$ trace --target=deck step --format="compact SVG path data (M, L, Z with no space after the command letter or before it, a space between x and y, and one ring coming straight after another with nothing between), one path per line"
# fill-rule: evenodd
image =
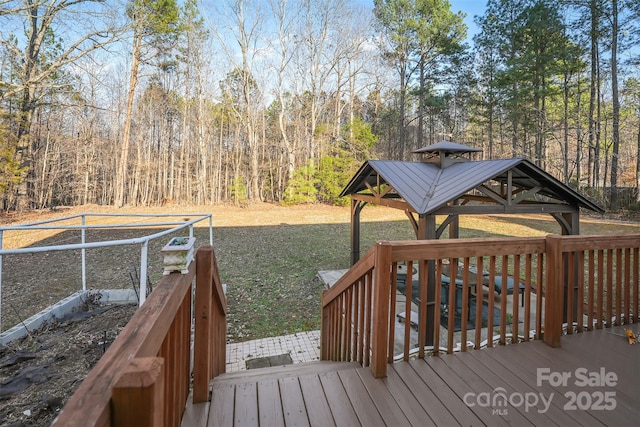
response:
M276 379L290 377L317 374L352 369L360 367L360 363L352 362L313 361L315 362L300 363L282 366L260 368L221 374L212 380L211 384L214 385L233 383L241 383L250 381L254 381L258 378L267 376L272 379Z

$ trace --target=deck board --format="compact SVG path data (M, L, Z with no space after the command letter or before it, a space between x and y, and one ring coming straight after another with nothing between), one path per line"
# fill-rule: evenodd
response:
M410 423L403 411L389 390L387 384L388 378L378 381L370 375L369 369L365 368L361 368L356 371L383 419L387 425L395 423L398 424L409 425Z
M511 392L516 392L533 396L539 396L540 391L537 388L536 381L527 381L522 378L521 371L514 372L510 369L505 367L493 357L492 353L490 348L489 351L478 351L467 353L473 360L478 362L484 366L490 371L501 381L507 382L512 388ZM573 426L579 427L581 424L574 420L561 409L551 404L546 409L542 401L537 401L535 406L529 407L525 406L519 408L520 412L524 411L524 415L537 425L557 425L565 427Z
M332 412L333 418L337 426L356 426L361 425L354 409L350 402L344 387L336 371L328 372L318 375L324 390L327 400Z
M233 426L234 419L235 397L235 386L232 384L214 384L212 391L212 396L216 397L212 399L207 426L226 427Z
M623 426L637 425L640 418L640 345L629 345L622 335L627 325L604 330L591 331L562 337L561 348L552 348L541 342L537 341L401 362L388 366L388 378L374 379L369 368L361 368L353 364L327 363L295 368L295 373L280 369L271 372L267 369L245 374L222 375L212 382L212 401L209 407L208 426L255 425L367 426L490 425L599 426L610 425ZM491 395L496 391L504 388L506 396L533 394L542 395L552 403L547 409L541 404L528 410L522 405L470 405L468 393ZM614 410L597 410L587 407L569 410L564 406L571 402L568 395L582 393L585 403L603 392L613 393ZM616 385L584 386L576 384L575 372L580 367L591 373L599 372L602 368L617 375ZM553 373L570 373L567 384L556 385L544 380L538 385L538 369L547 369ZM631 325L637 331L638 325Z
M348 397L360 421L361 425L366 426L374 426L385 425L383 419L377 409L373 401L366 390L355 370L348 371L339 371L338 374L343 384Z
M280 392L282 401L282 405L285 425L298 426L304 427L309 425L309 419L304 402L298 378L296 377L280 378L279 380Z
M517 373L524 382L531 384L537 384L537 380L536 373L527 369L534 364L539 362L532 355L533 352L517 352L511 351L514 347L501 347L498 349L493 348L484 350L493 358L511 372ZM568 421L564 416L557 420L567 423L565 425L591 426L605 426L589 413L581 411L576 411L571 415L572 421ZM562 410L569 400L546 382L545 382L536 387L537 392L542 394L547 398L552 395L551 405Z
M234 414L234 425L239 426L248 427L259 426L258 410L257 387L257 383L243 383L236 387L235 409Z
M488 393L489 398L493 396L493 390L500 386L505 386L506 384L496 381L493 374L490 374L479 365L471 368L458 358L456 353L452 355L442 356L439 358L446 364L469 385L467 392L473 394L474 399L468 397L467 401L475 401L477 406L478 398L481 398L482 393ZM507 412L499 416L505 419L509 424L514 425L523 426L528 425L532 426L536 424L531 421L517 410L507 410ZM499 407L493 407L493 409L502 409ZM464 399L465 393L460 396ZM509 393L513 390L506 390ZM494 413L493 417L498 418Z
M424 420L424 425L433 425L435 426L456 424L455 418L436 396L431 388L417 374L408 363L402 363L392 368L405 383L407 388L411 393L421 404L429 417ZM424 364L421 361L420 365Z
M304 397L306 409L309 417L309 422L311 426L326 427L334 426L335 424L325 393L319 378L317 375L305 375L300 377L300 386Z
M427 420L433 424L428 414L422 406L419 400L412 394L405 393L406 387L405 383L393 367L388 370L388 377L384 380L389 391L394 400L398 403L408 421L412 425L429 425L426 420Z
M257 384L258 396L258 411L259 413L260 425L283 425L284 421L282 406L282 400L279 388L278 381L273 379L259 381Z

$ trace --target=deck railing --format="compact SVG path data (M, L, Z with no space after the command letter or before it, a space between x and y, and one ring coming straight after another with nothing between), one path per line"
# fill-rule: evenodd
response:
M386 376L386 364L398 359L408 360L414 354L421 358L428 353L435 355L499 344L516 344L522 341L544 338L548 344L558 346L563 333L586 329L638 321L639 280L638 267L640 235L612 236L550 236L543 238L483 239L463 239L432 241L379 242L323 296L323 318L321 338L321 359L327 360L355 361L371 368L377 377ZM398 315L406 320L400 338L395 334ZM405 309L396 313L398 295L405 300ZM410 340L413 327L417 327L417 341L414 347ZM397 292L401 284L404 295Z
M53 425L80 426L134 425L139 426L180 426L190 388L192 324L195 323L193 357L193 400L197 402L209 399L209 380L224 371L226 352L226 304L212 246L204 246L197 249L195 262L191 263L187 274L174 273L164 277L114 341L65 406ZM195 277L196 284L194 310L192 317L192 284Z
M599 236L548 236L547 241L548 258L547 273L549 277L549 293L554 297L546 299L547 311L545 342L553 346L560 346L560 336L564 333L570 334L577 332L638 322L640 313L639 308L640 294L640 235Z

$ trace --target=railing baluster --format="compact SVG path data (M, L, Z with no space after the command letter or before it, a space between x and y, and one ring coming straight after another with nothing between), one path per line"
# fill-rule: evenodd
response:
M352 287L352 301L353 305L352 309L353 327L351 331L350 343L351 361L356 361L358 358L358 349L357 345L358 331L359 309L359 287L357 281Z
M362 278L358 281L360 299L359 303L360 305L359 314L358 343L358 357L357 361L364 366L364 355L365 351L364 347L365 343L365 326L366 304L366 279Z
M607 307L606 328L612 328L614 321L614 315L613 311L614 303L614 290L613 285L614 279L613 268L614 260L613 262L614 249L607 250Z
M577 286L575 278L575 273L574 252L570 252L566 254L568 272L564 278L564 280L567 285L565 289L567 302L566 312L567 334L573 334L573 326L575 315L575 291Z
M530 333L531 303L532 281L532 253L527 253L525 257L525 286L524 293L525 291L524 300L524 316L523 334L525 342L530 340Z
M622 284L623 268L622 249L615 249L616 258L615 273L616 278L615 283L615 312L616 320L615 324L620 325L624 323L622 317Z
M364 358L363 362L364 366L370 366L371 344L371 326L373 298L372 293L373 288L372 283L372 275L370 271L367 275L367 278L365 282L365 292L366 296L365 303L364 330L364 338L365 340L363 349L364 353Z
M478 256L476 262L477 273L476 274L476 305L475 334L474 349L479 349L481 345L482 320L482 316L483 284L484 276L483 272L484 266L484 256Z
M588 288L587 305L588 309L587 318L587 328L589 331L593 330L594 317L595 289L595 250L588 250Z
M406 281L405 310L404 337L403 360L408 361L409 359L409 353L411 330L413 291L413 261L408 261L406 265L407 266Z
M447 314L448 318L447 327L447 353L449 354L453 353L453 344L455 321L456 293L455 277L451 280L451 275L454 268L454 262L457 266L457 259L449 259L449 274L450 276L448 292L448 303ZM436 282L436 286L441 286L442 272L437 275Z
M577 312L576 316L577 320L577 329L579 333L583 333L584 315L584 271L585 267L584 262L584 251L578 251L577 254L578 258L577 263L577 279L578 283L577 302Z
M508 267L508 256L503 255L501 261L501 271L500 275L502 283L502 290L500 293L500 310L499 331L500 335L499 340L499 345L504 345L506 342L506 327L505 329L506 321L507 301L506 296L507 292L505 287L507 283Z
M493 254L489 259L489 275L488 308L487 331L487 347L493 347L494 323L494 303L495 281L496 262L496 258Z
M513 263L514 267L513 274L513 280L514 282L512 298L512 323L511 327L512 335L511 341L513 345L518 343L519 330L518 332L519 321L520 281L520 254L515 254ZM509 288L503 288L503 294L505 290ZM505 284L503 282L503 287Z
M433 354L439 357L440 349L440 337L441 319L442 297L441 280L442 264L440 259L438 259L435 266L435 281L436 283L434 288L435 292L434 299L435 303L434 312L434 325L430 326L434 328ZM426 277L429 278L428 274Z
M604 274L605 260L605 250L598 250L598 274L597 293L598 297L597 308L597 321L596 325L597 329L603 328L604 314L603 310L605 309L604 302L604 296L605 278Z
M542 335L542 328L543 298L545 294L546 285L544 273L544 265L547 255L543 253L537 253L537 263L536 286L536 333L535 338L540 339Z
M636 323L640 321L639 317L640 317L639 305L640 299L640 247L635 246L633 250L633 279L631 282L633 289L633 318Z
M624 316L624 324L631 324L631 312L630 314L631 296L630 290L631 284L631 248L625 248L624 257L624 296L623 300L624 306L623 310Z
M462 280L463 280L462 290L461 313L461 351L467 351L467 330L468 326L469 288L469 257L464 257L463 262ZM455 286L455 281L457 276L454 271L452 279L452 282Z
M422 359L425 355L425 348L427 329L429 327L433 328L433 325L427 325L427 301L429 301L427 278L428 278L428 261L423 259L419 261L419 274L420 304L418 316L419 317L418 326L418 345L419 347L418 358ZM438 321L434 322L439 325Z
M393 363L395 350L395 324L396 318L397 288L397 284L398 262L393 262L391 270L391 279L390 302L389 311L390 309L389 320L389 334L388 351L388 355L387 359L388 363Z

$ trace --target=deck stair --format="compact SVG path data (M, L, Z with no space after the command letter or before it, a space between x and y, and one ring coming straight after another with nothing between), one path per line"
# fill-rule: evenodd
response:
M344 390L325 388L328 386L333 387L340 382L339 377L363 368L354 362L333 362L321 361L275 367L261 368L224 374L217 377L211 381L212 395L208 426L249 425L335 425L334 416L330 408L337 404L342 407L349 400Z

